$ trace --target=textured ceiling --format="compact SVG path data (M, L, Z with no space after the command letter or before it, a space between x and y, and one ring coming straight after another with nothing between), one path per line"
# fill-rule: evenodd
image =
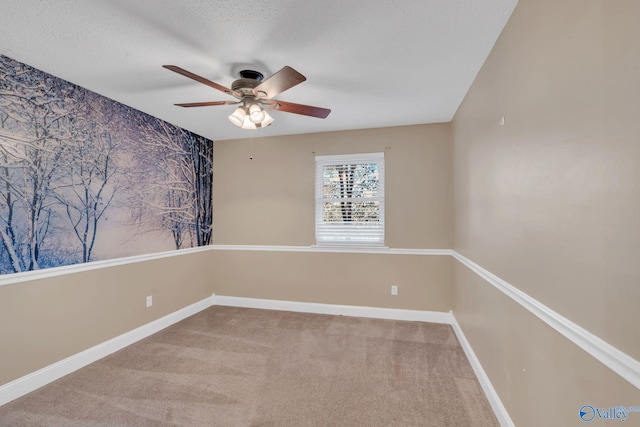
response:
M0 53L25 63L214 140L442 122L451 120L516 4L518 0L263 0L259 2L216 0L34 0L0 1ZM268 76L288 64L307 77L307 81L277 96L281 100L333 109L331 115L325 120L273 111L274 123L268 128L250 131L236 128L227 119L234 106L219 106L187 109L176 107L172 103L234 99L225 94L162 68L163 63L176 65L229 87L239 68L254 68Z

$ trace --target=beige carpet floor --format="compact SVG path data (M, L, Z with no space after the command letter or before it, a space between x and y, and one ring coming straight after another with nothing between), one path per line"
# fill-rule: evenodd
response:
M334 426L498 426L497 421L450 326L438 324L358 318L214 306L23 397L0 407L0 426Z

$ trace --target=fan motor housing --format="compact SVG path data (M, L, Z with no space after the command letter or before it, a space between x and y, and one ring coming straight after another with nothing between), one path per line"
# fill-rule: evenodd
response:
M237 73L242 77L236 80L232 84L232 90L239 93L243 96L249 96L253 95L253 89L260 84L263 78L263 74L257 71L251 70L242 70Z
M253 96L253 89L261 83L256 80L243 78L237 80L233 82L231 87L233 91L239 93L243 96Z

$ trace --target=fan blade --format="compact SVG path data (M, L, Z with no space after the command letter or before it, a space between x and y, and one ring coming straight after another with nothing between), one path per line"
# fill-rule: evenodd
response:
M273 103L264 104L270 109L273 110L286 112L315 117L324 119L328 116L331 111L332 110L323 108L312 106L293 103L276 100L273 100Z
M238 97L236 93L230 89L212 81L183 69L177 66L173 65L163 65L163 67L167 69L175 72L203 84L228 94Z
M254 95L260 98L266 99L270 99L298 84L304 82L307 78L289 66L285 66L266 80L254 88L253 91Z
M232 101L213 101L209 102L202 102L186 103L182 103L174 104L174 105L182 107L196 107L209 106L226 105L231 104L235 104L238 102Z

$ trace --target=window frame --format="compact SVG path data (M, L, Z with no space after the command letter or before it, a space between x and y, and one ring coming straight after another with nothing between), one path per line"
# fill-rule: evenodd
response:
M385 248L385 177L384 152L369 153L334 155L320 155L315 157L315 234L316 246L333 246L362 248L366 247ZM377 201L379 208L379 220L374 227L362 225L339 223L332 225L324 221L324 203L332 201L332 199L324 197L323 190L324 182L323 171L326 166L349 165L352 164L376 164L378 168L378 185L376 197L357 198L361 201ZM341 238L331 239L327 232L331 228L338 231L346 232ZM356 227L360 227L361 233Z

